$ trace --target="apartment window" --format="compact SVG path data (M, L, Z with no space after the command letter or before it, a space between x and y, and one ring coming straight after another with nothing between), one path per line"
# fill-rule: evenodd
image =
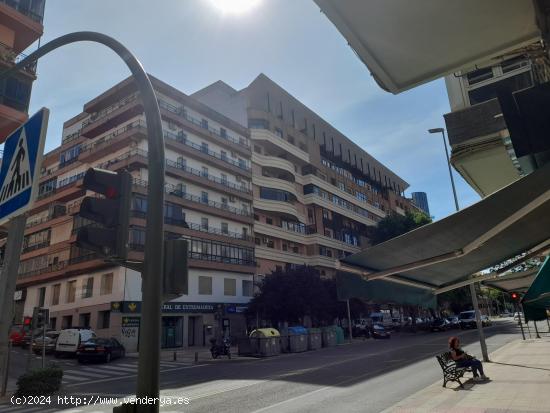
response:
M79 326L84 327L89 327L90 325L90 313L84 313L79 315Z
M282 266L278 265L276 265L276 272L282 272Z
M46 287L43 287L38 289L38 307L44 307L45 301Z
M105 329L110 327L110 312L111 311L108 310L104 311L98 311L97 328L100 329Z
M246 161L243 159L239 158L238 160L238 164L241 169L246 169L247 167Z
M236 296L236 279L230 278L224 278L224 295L229 296Z
M227 182L227 175L222 173L221 175L221 179L222 183L226 184Z
M259 221L260 219L258 214L254 214L253 216L255 221Z
M71 303L75 302L76 288L76 280L75 280L67 283L67 292L66 301L67 303Z
M177 167L181 169L185 169L186 167L186 159L182 157L178 157L177 160Z
M209 147L208 148L208 143L202 142L201 147L201 151L205 153L208 153Z
M201 217L201 229L206 230L208 230L209 226L209 222L208 218Z
M226 197L222 197L221 200L222 208L228 208L228 199Z
M113 286L113 273L109 273L107 274L103 274L101 278L100 293L100 295L105 295L112 294Z
M220 128L220 135L222 138L226 138L227 136L227 132L225 128Z
M221 151L220 156L222 160L226 161L227 159L227 153L225 151Z
M55 284L54 286L53 284L52 293L51 304L52 306L60 304L59 303L61 284Z
M57 318L55 317L50 317L49 322L49 328L53 329L51 330L56 330L57 320Z
M176 185L176 190L179 194L184 195L186 194L186 185L181 183L180 183Z
M261 241L259 237L255 237L254 240L256 245L260 245L261 243Z
M228 223L224 222L222 222L221 225L221 230L222 234L228 234L229 230L228 232Z
M276 136L280 137L278 138L283 138L283 131L279 128L275 128L274 132Z
M208 192L204 191L202 191L201 194L201 202L204 203L208 203Z
M345 191L345 186L343 182L338 181L337 184L337 186L340 190Z
M273 220L272 218L266 217L266 224L273 225Z
M198 279L199 285L199 289L198 294L201 295L212 295L212 277L206 276L199 276Z
M82 293L82 298L88 298L92 297L93 292L93 288L94 278L92 277L88 277L90 278L87 278L83 286Z
M69 316L64 316L63 315L61 328L64 329L68 329L72 327L72 315L67 315Z
M205 129L208 129L208 120L203 118L201 121L201 127Z
M204 177L208 177L209 174L208 169L208 168L203 166L202 169L202 176Z
M252 297L253 295L253 282L248 280L242 280L242 295L246 297Z
M288 245L285 243L282 244L282 249L283 251L287 251L288 249Z

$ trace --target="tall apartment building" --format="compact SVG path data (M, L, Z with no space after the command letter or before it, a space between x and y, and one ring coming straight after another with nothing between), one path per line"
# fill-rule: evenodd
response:
M412 192L411 197L412 195L412 203L429 216L430 216L429 206L428 201L427 194L424 192Z
M130 352L137 348L141 293L141 275L132 270L106 263L94 254L76 247L75 234L78 229L91 223L77 216L84 193L81 186L83 176L88 167L99 167L115 171L126 169L133 175L133 194L129 260L143 259L147 205L148 169L146 128L142 102L130 77L84 105L83 112L64 123L62 145L45 155L37 200L28 218L17 285L19 317L32 315L33 306L45 306L50 309L51 327L58 329L73 326L91 326L99 336L118 336ZM162 82L152 77L161 112L166 146L165 233L166 238L189 238L189 294L166 303L163 308L161 340L163 347L179 347L205 344L218 327L229 328L232 335L241 335L246 327L240 310L252 295L255 269L253 228L251 147L248 129Z
M406 182L267 77L261 74L247 87L239 91L220 81L208 86L191 96L250 129L252 152L252 180L254 196L254 228L258 276L268 274L275 269L306 264L318 268L322 275L333 276L338 259L357 252L368 245L367 227L376 225L378 221L392 211L403 214L411 207L410 201L404 197L404 190L409 186Z
M44 12L45 0L0 0L0 71L5 70L21 60L25 56L22 52L43 34L43 27L42 23ZM10 77L0 81L0 143L4 142L8 135L28 119L27 113L30 98L32 83L36 78L36 64L31 64Z

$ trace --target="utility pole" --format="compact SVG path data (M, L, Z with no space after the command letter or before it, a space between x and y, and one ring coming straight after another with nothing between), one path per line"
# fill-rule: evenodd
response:
M0 74L0 80L12 73L36 61L47 53L65 45L83 41L100 43L114 51L126 64L130 70L142 100L147 127L148 145L148 199L145 253L142 274L142 298L140 340L140 355L138 365L137 398L152 398L158 402L151 404L139 404L131 407L140 412L158 412L160 361L161 310L162 302L162 279L164 260L164 222L165 152L160 111L155 93L147 74L138 60L126 47L113 38L100 33L83 31L64 35L47 43L15 65ZM6 313L6 303L2 303L0 313ZM122 410L131 409L123 406Z
M350 306L349 297L346 301L347 303L347 316L348 320L349 338L351 344L353 341L352 330L351 315L350 310Z

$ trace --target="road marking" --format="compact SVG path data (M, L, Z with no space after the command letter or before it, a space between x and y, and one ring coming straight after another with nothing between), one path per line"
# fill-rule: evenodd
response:
M63 381L67 382L66 381L65 379L77 381L84 381L88 380L88 378L80 376L76 376L68 374L63 374Z
M67 370L63 373L75 374L79 375L88 376L91 378L102 378L106 376L104 374L100 374L89 372L85 370Z
M104 365L100 368L110 371L119 371L124 373L129 372L136 372L137 370L137 366L131 367L121 367L114 365Z

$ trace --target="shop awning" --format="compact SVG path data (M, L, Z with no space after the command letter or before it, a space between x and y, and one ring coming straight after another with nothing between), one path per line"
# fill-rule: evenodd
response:
M482 284L488 287L494 288L507 293L511 292L515 292L523 294L527 291L535 279L539 268L530 269L530 270L507 274L491 280L483 281Z
M548 256L540 269L535 279L522 299L522 304L526 321L535 320L542 320L547 318L547 314L546 310L550 308L550 259Z
M550 165L546 165L527 176L498 191L475 204L441 220L427 225L341 260L341 270L358 273L364 278L370 280L384 278L395 282L411 284L423 288L439 289L466 279L472 275L543 244L550 238Z

